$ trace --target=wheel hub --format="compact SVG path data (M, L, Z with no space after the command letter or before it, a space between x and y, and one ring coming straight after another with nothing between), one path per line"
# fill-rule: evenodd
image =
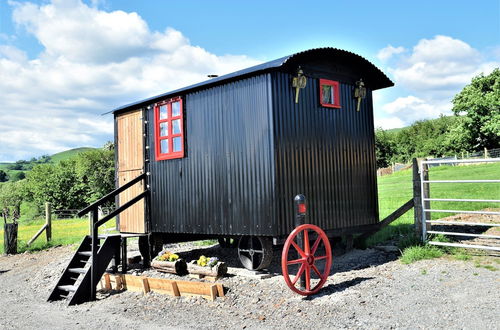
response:
M252 249L250 249L249 252L250 256L253 256L255 253L256 252Z
M309 265L313 265L314 263L314 256L310 255L308 257L307 255L306 261Z

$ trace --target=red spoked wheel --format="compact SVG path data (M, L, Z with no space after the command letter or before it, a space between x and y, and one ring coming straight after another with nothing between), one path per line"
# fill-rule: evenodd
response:
M282 253L282 272L286 283L291 290L299 294L307 296L317 293L325 283L329 275L332 261L331 247L328 238L322 229L312 224L303 224L293 230L285 242ZM304 275L305 279L305 288L300 288L300 278ZM301 248L295 239L302 237L303 246ZM315 241L312 245L309 243Z

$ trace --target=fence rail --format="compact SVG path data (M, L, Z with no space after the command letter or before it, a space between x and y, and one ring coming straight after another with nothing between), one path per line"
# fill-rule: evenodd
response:
M422 230L422 238L425 242L428 238L427 234L439 234L449 236L453 236L472 237L490 239L498 239L500 236L496 235L459 232L453 232L436 230L432 230L431 224L444 224L460 226L500 227L500 224L496 223L465 222L455 221L432 220L430 214L434 212L439 213L479 214L490 215L500 215L500 212L482 210L478 211L464 210L432 209L430 205L430 201L451 202L477 202L500 203L500 200L478 199L435 198L430 198L430 183L453 183L457 184L466 183L500 183L500 179L488 180L429 180L429 165L454 164L467 163L500 163L500 158L489 159L464 159L460 160L440 159L425 160L421 162L420 175L421 206ZM481 249L487 250L500 251L500 247L496 246L442 242L431 241L427 243L434 245ZM487 155L486 149L484 154Z

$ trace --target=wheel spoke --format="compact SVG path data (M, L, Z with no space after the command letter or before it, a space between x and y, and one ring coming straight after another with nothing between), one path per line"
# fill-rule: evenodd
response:
M299 269L298 273L297 274L293 280L292 283L292 285L295 285L299 278L301 277L305 270L306 266L306 265L304 262Z
M319 235L318 237L313 245L311 252L312 255L314 255L321 241L321 237Z
M249 254L250 250L246 249L239 249L240 252L248 252Z
M309 240L308 229L306 229L302 232L304 233L303 237L304 241L304 252L307 254L311 253L310 252L310 247Z
M322 274L321 274L316 266L316 264L315 266L313 263L312 268L320 278L323 278Z
M310 267L307 263L306 265L306 269L305 273L306 279L305 278L306 290L309 291L310 291L310 286L311 276L310 271L311 273Z
M290 242L291 244L303 258L307 258L305 253L304 252L297 244L294 240L291 240Z
M320 260L326 259L327 258L326 254L325 256L321 256L313 258L315 259L315 261Z
M254 260L254 254L250 254L251 263L252 265L252 269L255 269Z
M301 258L302 259L298 259L287 261L287 263L288 265L302 263L306 262L305 261L305 259Z
M262 250L254 250L255 253L263 254L265 252Z

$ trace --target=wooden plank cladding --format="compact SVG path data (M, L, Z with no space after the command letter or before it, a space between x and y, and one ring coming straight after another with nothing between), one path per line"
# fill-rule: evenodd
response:
M143 125L142 110L137 110L116 116L116 122L117 138L116 142L117 150L117 187L122 186L143 173L144 169L143 142ZM145 233L145 227L144 200L142 200L121 213L119 216L119 228L121 233ZM123 192L118 196L119 205L122 205L144 191L144 183L141 181Z
M124 211L120 215L120 233L145 233L144 208L144 198ZM119 195L119 200L121 206L144 191L144 184L142 180L120 194ZM142 174L142 170L133 170L135 171L118 172L118 186L122 186L133 179Z
M116 117L117 125L117 136L119 137L117 140L118 164L118 172L143 169L144 164L143 157L143 130L142 111L139 110L119 115Z

